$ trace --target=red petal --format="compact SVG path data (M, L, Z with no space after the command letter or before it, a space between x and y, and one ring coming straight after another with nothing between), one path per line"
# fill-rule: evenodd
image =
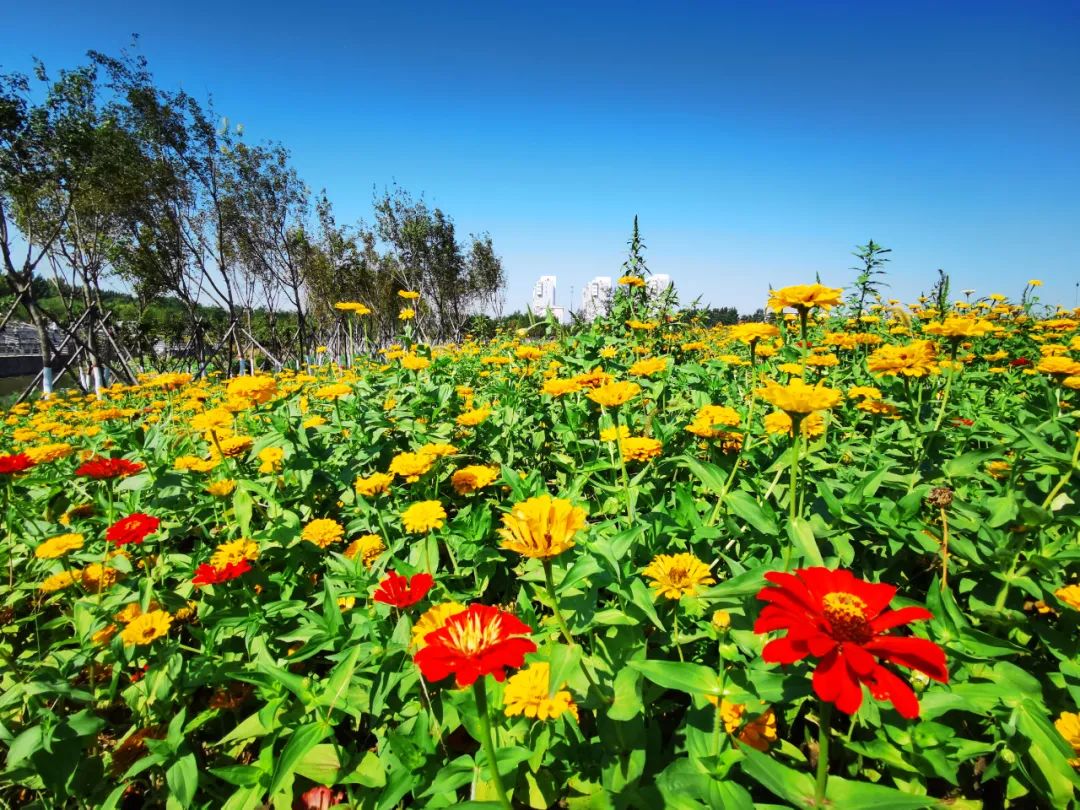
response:
M884 613L872 621L871 626L875 633L879 634L891 629L909 624L915 621L933 619L933 614L924 607L910 606Z
M909 685L885 667L878 666L867 683L874 698L881 701L888 700L902 716L908 719L918 718L919 712L919 704L914 692Z
M809 653L804 644L797 644L787 637L775 639L766 644L762 652L762 659L767 663L790 664L804 659Z
M884 660L919 671L940 682L948 683L948 674L944 649L929 640L913 637L895 637L885 636L877 638L865 646L866 650Z

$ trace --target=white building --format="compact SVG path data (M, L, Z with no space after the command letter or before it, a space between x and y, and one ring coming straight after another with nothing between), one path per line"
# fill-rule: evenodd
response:
M582 292L581 308L580 313L584 320L591 321L606 313L612 294L613 285L611 277L602 276L593 278L585 287Z
M654 274L646 280L647 289L651 295L659 295L674 285L669 274Z
M533 314L542 317L550 310L555 307L556 297L556 276L550 275L540 276L534 287L530 304L530 309Z

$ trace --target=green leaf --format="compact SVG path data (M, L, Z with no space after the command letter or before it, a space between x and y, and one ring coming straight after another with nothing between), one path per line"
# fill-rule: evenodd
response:
M774 794L784 799L796 807L813 806L814 782L808 775L787 767L768 756L740 743L739 747L746 756L741 765L743 772Z
M298 727L288 740L276 762L269 789L270 794L276 793L279 788L294 772L298 763L305 757L312 748L324 739L330 729L322 722L316 722Z
M739 490L727 493L725 504L735 515L748 523L757 531L768 536L774 536L778 534L778 527L774 518L766 514L755 498L743 491Z
M233 497L233 508L236 519L239 526L241 536L249 536L251 532L250 527L253 510L253 500L251 494L247 489L238 487L234 492Z
M947 478L962 478L969 477L983 466L989 460L1000 457L1002 453L1000 449L978 450L968 452L948 460L942 466L942 471Z
M622 667L618 672L614 681L614 699L608 711L608 716L611 720L620 721L628 721L643 711L640 683L642 675L640 671L629 667Z
M799 555L815 566L824 566L824 562L811 526L804 518L796 518L787 525L788 536Z
M717 672L708 667L692 663L651 660L629 661L629 666L640 673L651 682L666 688L673 689L695 695L721 695L723 691L721 681Z
M677 458L677 462L691 471L706 488L716 495L722 492L727 478L722 469L716 465L708 462L702 462L692 457L683 455Z
M195 755L189 752L181 756L168 767L165 774L171 797L175 799L181 806L187 808L193 805L199 781L198 765Z
M830 777L827 784L826 798L836 806L845 810L916 810L936 805L937 801L928 797L909 794L886 786L846 780L840 777Z

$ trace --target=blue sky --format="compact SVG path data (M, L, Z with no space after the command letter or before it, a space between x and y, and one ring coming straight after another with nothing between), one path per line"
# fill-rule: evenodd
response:
M537 275L556 274L562 305L593 275L618 275L633 215L639 214L651 270L672 274L683 297L752 310L763 303L768 287L821 279L840 286L852 279L850 249L871 238L892 248L891 294L907 299L930 287L938 266L952 274L954 287L1018 294L1027 278L1043 278L1042 299L1072 306L1080 271L1080 2L914 2L566 3L180 3L54 2L11 4L0 32L0 70L27 70L34 54L54 68L76 64L88 48L117 52L135 31L160 84L214 97L219 112L244 125L247 138L282 140L309 186L327 189L342 219L370 218L372 191L396 182L449 212L463 231L491 231L508 273L508 310L522 306Z

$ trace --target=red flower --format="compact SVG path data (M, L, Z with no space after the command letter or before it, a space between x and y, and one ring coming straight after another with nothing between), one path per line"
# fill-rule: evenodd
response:
M0 455L0 475L11 475L23 472L31 467L35 466L35 462L23 452L18 454Z
M116 522L107 529L106 539L118 545L133 543L141 544L147 536L158 529L160 522L158 518L142 513L134 513Z
M405 608L418 602L427 594L433 583L433 577L428 574L417 574L409 579L391 570L379 585L373 595L374 601L391 605L398 608Z
M203 586L216 584L234 579L251 570L250 562L245 559L235 563L228 564L220 569L208 564L202 564L198 566L192 583L197 586Z
M335 792L330 788L323 786L318 786L310 789L301 795L293 804L293 810L326 810L330 807L337 805L344 801L345 795L342 791Z
M414 660L428 681L439 681L451 674L455 674L458 687L468 686L484 675L491 674L501 683L506 677L505 667L521 667L524 662L524 655L537 649L536 644L527 637L532 630L511 614L492 606L473 604L463 612L449 618L441 628L426 635L424 639L426 646L415 654Z
M85 462L75 471L75 475L101 480L127 476L143 470L144 464L121 458L114 458L96 457Z
M909 667L943 683L948 681L944 650L935 643L921 638L886 635L888 630L933 617L924 607L905 607L898 610L885 610L897 591L893 585L872 583L856 578L850 571L816 567L797 570L793 574L769 572L764 577L776 587L765 586L756 596L767 603L753 627L758 634L784 629L788 635L768 642L763 651L763 659L770 663L791 664L809 656L820 659L813 676L813 689L819 697L847 714L855 714L863 700L862 685L866 685L875 699L889 702L906 718L918 717L919 705L912 688L883 663Z
M1010 361L1010 366L1015 367L1022 367L1026 366L1031 365L1031 360L1025 357L1019 357Z
M966 418L962 418L958 417L953 419L952 423L957 426L962 426L969 427L974 424L973 420Z

